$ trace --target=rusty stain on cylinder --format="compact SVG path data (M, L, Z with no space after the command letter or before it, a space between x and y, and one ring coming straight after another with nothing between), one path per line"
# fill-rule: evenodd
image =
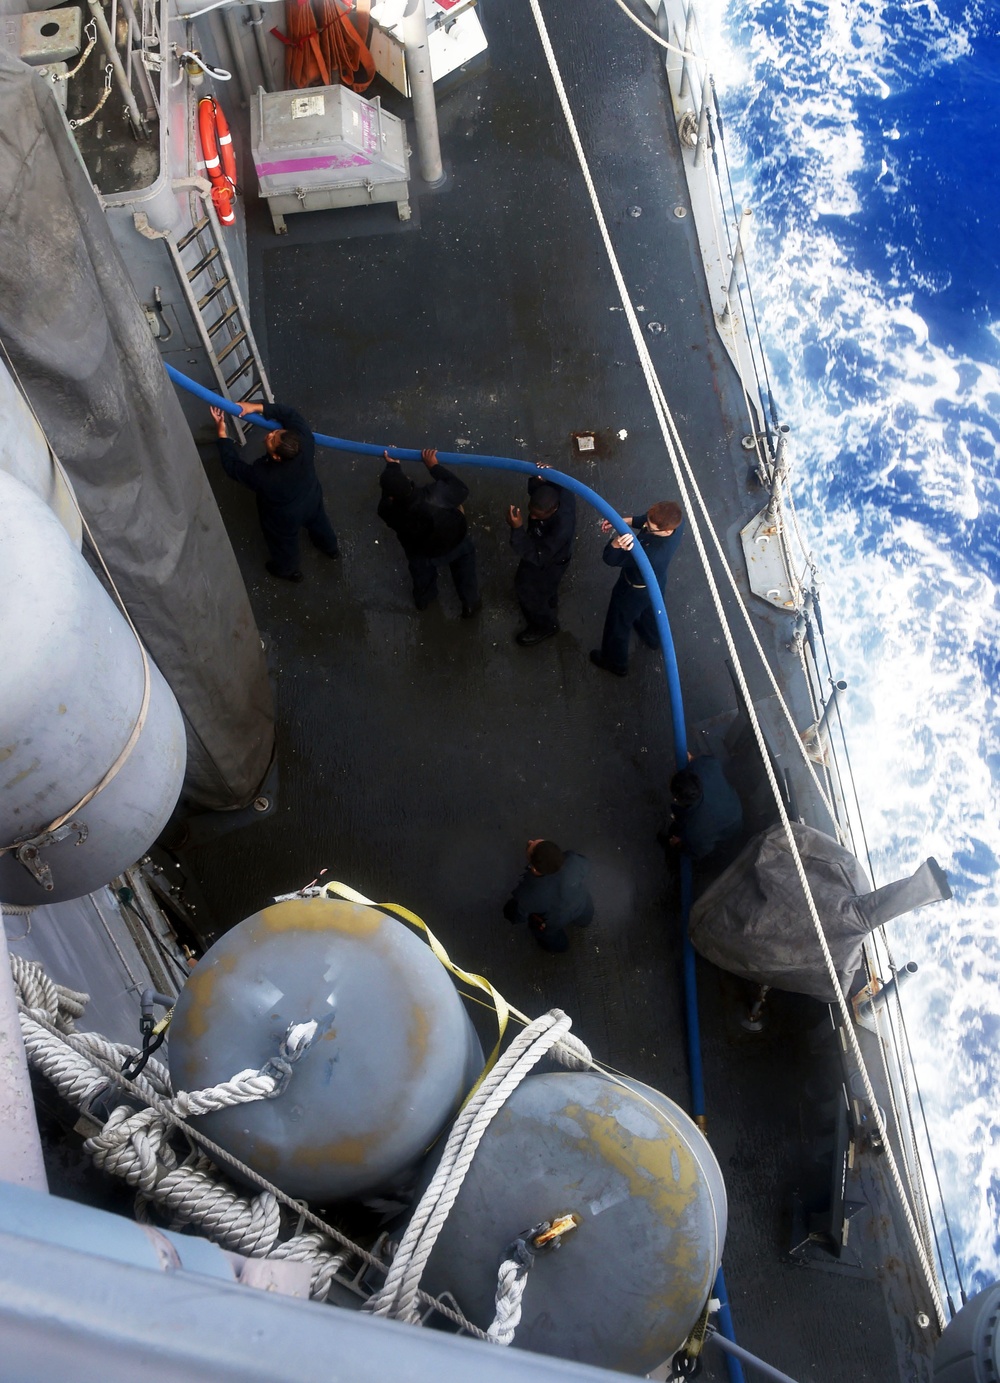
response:
M184 989L192 995L194 1001L187 1007L186 1018L188 1040L198 1041L208 1033L211 1025L211 1009L215 996L215 988L220 977L229 974L235 969L239 959L238 953L233 950L204 958L188 978Z
M385 919L384 915L373 909L345 901L316 898L287 900L262 910L252 919L254 932L275 933L298 930L309 931L321 931L330 930L357 936L370 936L379 931Z

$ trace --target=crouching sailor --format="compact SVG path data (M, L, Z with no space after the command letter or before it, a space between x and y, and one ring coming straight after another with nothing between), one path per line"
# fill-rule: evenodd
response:
M585 927L593 921L594 907L587 885L590 864L585 857L574 851L564 851L551 840L535 839L527 843L527 869L502 910L504 915L511 923L526 922L538 945L548 952L565 952L571 943L565 927L571 925Z

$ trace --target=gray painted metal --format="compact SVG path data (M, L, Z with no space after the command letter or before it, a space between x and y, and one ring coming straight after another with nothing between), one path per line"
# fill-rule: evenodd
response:
M0 152L0 181L8 199L0 233L0 334L51 445L67 469L84 512L141 634L176 695L186 721L189 748L185 798L202 809L242 806L252 799L270 764L274 742L271 698L258 631L206 477L102 211L46 81L0 55L0 121L6 134Z
M10 969L5 930L0 924L0 1175L5 1180L43 1192L48 1189L27 1064L18 1017L17 1002Z
M143 700L144 676L139 646L122 615L51 510L21 482L0 471L0 586L6 594L0 613L0 646L7 650L0 666L0 716L4 724L0 789L0 846L37 837L100 781L130 738ZM79 897L107 882L143 854L165 825L180 792L185 766L184 726L176 700L155 665L150 661L151 688L145 724L116 777L73 816L66 837L37 847L52 876L48 889L9 851L0 856L0 892L8 903L33 904Z
M35 492L57 516L78 549L82 542L82 526L69 484L61 471L54 463L44 436L2 360L0 360L0 415L6 424L0 432L0 468L14 476Z
M506 1246L536 1224L573 1212L582 1219L578 1228L563 1239L560 1251L538 1256L529 1274L514 1346L641 1375L656 1367L683 1343L709 1296L720 1261L727 1220L726 1192L715 1156L692 1120L666 1096L637 1082L619 1083L590 1072L530 1076L514 1093L487 1130L428 1265L423 1285L430 1291L452 1290L470 1319L485 1327L492 1319L498 1267Z
M85 985L90 998L77 1028L101 1033L112 1041L139 1046L140 994L145 987L166 985L165 993L177 993L188 971L178 947L165 935L158 935L151 926L143 934L135 917L123 911L110 889L101 889L81 899L36 908L29 916L5 916L4 920L9 948L26 960L39 962L54 981L75 988Z
M987 1288L969 1300L949 1324L936 1347L934 1358L934 1383L993 1383L1000 1375L1000 1282Z
M433 80L428 43L426 7L423 0L408 0L404 15L403 26L407 81L412 99L421 177L429 187L437 187L444 181Z
M389 1378L404 1378L407 1383L449 1383L474 1376L478 1383L563 1383L613 1383L619 1375L502 1348L250 1288L207 1275L189 1256L199 1241L184 1238L179 1251L184 1267L163 1271L161 1265L116 1261L118 1254L107 1251L104 1233L81 1242L44 1242L30 1222L0 1229L0 1336L3 1340L3 1383L63 1383L67 1379L101 1379L101 1383L135 1383L135 1379L155 1378L157 1383L382 1383ZM102 1226L117 1217L101 1215Z
M170 1038L170 1071L176 1089L202 1089L274 1058L290 1024L315 1020L321 1025L311 1048L295 1063L289 1087L276 1098L213 1113L195 1122L211 1137L290 1193L323 1204L387 1187L419 1159L456 1108L483 1063L478 1041L449 977L427 946L403 925L376 910L341 901L298 898L262 910L232 929L204 955L178 1000Z
M183 1270L227 1282L236 1281L235 1267L239 1259L205 1239L146 1226L104 1210L0 1181L0 1233L87 1253L98 1252L102 1259L155 1271Z
M283 217L298 212L397 201L401 220L409 216L407 185L409 166L404 122L384 109L379 98L368 99L340 85L299 91L259 92L251 106L251 150L262 198L267 201L276 233L286 233Z

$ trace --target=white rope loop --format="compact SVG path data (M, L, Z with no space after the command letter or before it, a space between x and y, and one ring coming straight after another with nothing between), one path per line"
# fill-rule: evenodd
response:
M311 1300L326 1301L336 1275L349 1259L349 1254L342 1249L335 1249L332 1240L327 1236L314 1231L294 1236L288 1240L275 1246L267 1256L272 1259L311 1264L313 1271L310 1290Z
M526 1258L508 1258L503 1260L499 1268L495 1302L495 1314L494 1319L487 1331L487 1338L493 1343L508 1347L513 1341L522 1313L522 1302L527 1283L527 1275L533 1261L533 1256L527 1253Z
M64 1033L72 1033L75 1020L82 1016L90 995L54 983L38 962L30 961L12 952L10 956L11 973L16 990L23 1005L40 1017L44 1016Z
M383 1288L369 1300L365 1309L377 1315L409 1321L416 1321L421 1277L449 1213L457 1197L482 1137L507 1099L540 1060L566 1038L571 1021L564 1012L555 1009L523 1028L457 1117L445 1145L436 1172L414 1212L388 1272Z

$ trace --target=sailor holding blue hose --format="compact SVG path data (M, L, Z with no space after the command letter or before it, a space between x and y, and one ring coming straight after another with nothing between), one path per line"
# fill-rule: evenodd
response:
M274 577L296 583L304 579L299 567L299 532L304 526L314 546L329 558L338 558L338 541L325 508L322 488L314 464L315 441L310 426L300 413L290 406L271 402L265 406L268 416L280 425L264 436L265 454L252 463L245 462L228 436L225 412L215 405L210 410L216 429L220 460L227 475L255 492L261 529L270 555L265 568ZM266 411L263 403L241 403L240 417Z
M662 594L665 590L669 566L682 538L685 524L681 507L671 500L653 504L644 515L623 517L635 533L615 534L604 549L603 559L606 564L622 568L619 578L613 589L605 621L601 648L590 652L590 660L596 666L622 678L627 675L631 633L634 629L641 641L651 648L660 648L660 641L645 579L632 553L636 540L648 557ZM601 521L601 532L612 533L612 524L606 519Z

